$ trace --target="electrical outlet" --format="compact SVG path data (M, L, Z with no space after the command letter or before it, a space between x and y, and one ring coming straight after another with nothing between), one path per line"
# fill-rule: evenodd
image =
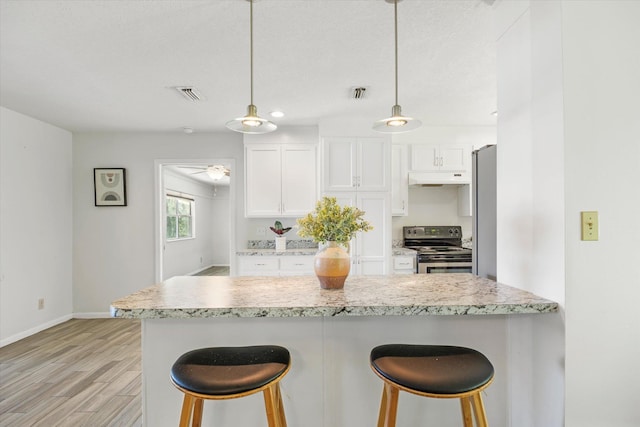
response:
M45 303L45 299L44 298L40 298L39 300L38 298L38 310L43 310L44 308Z
M597 241L599 237L598 211L582 211L581 214L581 240L586 241Z
M262 226L261 227L257 227L256 232L257 235L260 236L265 236L266 234L266 227Z

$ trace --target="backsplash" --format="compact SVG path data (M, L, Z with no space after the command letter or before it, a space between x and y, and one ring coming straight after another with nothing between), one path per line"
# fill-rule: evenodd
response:
M317 248L318 244L312 240L308 240L300 239L291 240L287 239L286 244L287 249L300 249ZM247 249L275 249L275 239L270 239L268 240L247 240Z

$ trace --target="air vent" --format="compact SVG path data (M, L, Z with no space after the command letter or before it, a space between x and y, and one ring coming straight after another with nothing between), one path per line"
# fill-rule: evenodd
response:
M359 86L361 87L353 87L351 90L351 98L357 100L364 99L367 89L366 87Z
M198 90L193 87L187 86L183 86L179 87L174 87L178 92L182 94L185 98L191 101L200 101L205 99L199 92Z

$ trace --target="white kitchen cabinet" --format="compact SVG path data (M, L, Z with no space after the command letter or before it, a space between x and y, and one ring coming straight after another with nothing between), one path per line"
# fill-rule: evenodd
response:
M279 261L278 257L260 256L240 256L238 260L238 276L279 276Z
M390 191L390 139L386 137L323 137L322 142L322 162L323 166L322 183L323 191L337 192L342 191Z
M345 206L354 206L366 212L364 218L372 224L373 230L366 232L358 232L350 244L351 267L350 274L361 274L370 275L387 274L390 270L388 265L390 260L391 238L390 192L337 192L335 193L325 193L324 196L336 197L338 204Z
M314 255L288 255L286 256L238 256L238 276L282 276L305 275L314 275Z
M317 197L317 144L255 144L245 144L245 217L297 217L305 215L314 208Z
M471 159L472 145L468 144L442 144L438 145L430 144L411 144L411 171L435 172L442 171L454 171L471 172Z
M392 216L408 216L408 152L407 145L401 144L393 144L391 150L391 212Z
M416 256L402 255L393 256L393 274L415 274L416 270Z

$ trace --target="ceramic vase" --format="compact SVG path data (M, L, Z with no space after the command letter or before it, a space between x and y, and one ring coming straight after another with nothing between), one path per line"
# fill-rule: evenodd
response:
M275 238L275 251L278 252L282 252L286 251L286 236L278 236L276 237Z
M314 263L314 270L322 289L342 289L350 270L350 258L349 254L345 248L336 242L327 242L325 245L321 246L318 252L315 256Z

